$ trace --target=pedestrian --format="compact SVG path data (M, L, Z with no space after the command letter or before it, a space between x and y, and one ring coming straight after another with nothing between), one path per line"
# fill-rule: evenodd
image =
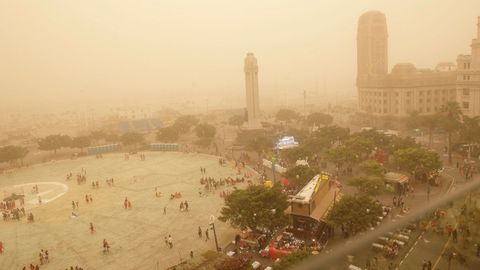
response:
M169 247L169 245L168 240L166 235L164 238L164 241L167 247Z
M48 250L45 250L45 252L44 259L45 263L49 263L49 255Z
M457 229L455 229L457 228L453 229L452 234L453 240L456 244L457 242L457 235L458 237L457 233Z
M189 212L188 211L189 206L187 201L185 201L184 203L185 209L185 211Z
M0 242L0 255L3 254L4 250L3 242L1 240Z
M199 238L202 238L202 230L200 226L198 228L198 234Z
M128 207L128 198L126 197L124 201L124 208L127 209Z
M164 207L163 210L163 215L166 215L167 211L166 213L166 207Z
M194 256L193 251L190 251L190 258L193 258Z
M168 243L170 248L173 248L173 239L171 235L169 235L168 239Z
M93 224L94 223L90 223L90 230L92 234L96 231L95 230Z
M77 201L75 204L76 206L77 211L79 208L79 202Z
M76 206L74 201L72 201L72 209L75 210L75 206Z
M426 260L424 259L422 263L422 270L427 270L428 265Z
M427 263L427 268L428 270L432 270L432 263L429 259Z
M204 241L208 241L209 240L209 236L208 229L209 228L205 229L205 234L206 240Z
M109 249L110 247L106 239L104 239L103 242L103 246L104 252L109 252Z
M393 196L393 206L396 207L397 205L397 197L395 196Z
M180 211L182 212L184 209L184 204L183 200L180 204Z

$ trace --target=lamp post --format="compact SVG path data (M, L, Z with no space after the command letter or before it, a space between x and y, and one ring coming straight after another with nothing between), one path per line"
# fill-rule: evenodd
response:
M275 161L276 159L274 155L272 158L272 166L273 180L274 185L276 181L275 170Z
M218 245L218 242L216 233L215 226L214 222L215 218L212 214L210 217L210 221L209 225L211 226L210 229L213 230L215 243L217 252L221 251L221 250Z

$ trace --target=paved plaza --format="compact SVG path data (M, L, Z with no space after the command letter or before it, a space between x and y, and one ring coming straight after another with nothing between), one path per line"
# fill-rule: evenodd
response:
M201 178L200 167L206 168L206 175L216 179L230 177L235 178L237 171L231 163L221 167L216 157L201 154L170 152L145 152L146 160L142 161L138 155L130 155L129 160L125 160L124 154L109 154L100 159L91 156L72 160L57 161L24 168L7 175L0 175L0 200L14 192L24 194L27 213L32 212L35 218L35 223L27 223L26 218L16 221L1 221L0 241L4 243L5 252L0 257L0 269L19 269L31 263L39 264L39 253L41 249L49 251L50 263L40 269L62 269L77 265L86 269L158 269L164 269L190 257L190 250L197 256L209 249L214 250L215 246L212 232L208 242L198 237L198 226L206 230L211 215L218 216L224 200L218 194L223 190L234 190L232 186L223 187L204 196L199 196L199 190L205 191L199 180ZM215 224L220 245L223 246L233 239L235 232L227 225L217 220ZM81 172L83 167L86 171L87 179L85 184L77 184L76 175ZM189 212L179 211L180 202L186 200L189 204ZM109 252L104 254L102 242L106 238L111 247ZM173 239L173 249L166 246L165 239L170 233ZM170 193L181 192L182 198L170 200ZM132 209L126 210L123 205L126 197L132 204ZM114 186L108 186L105 181L110 178L114 179ZM72 201L80 203L77 211L72 209ZM86 204L85 195L91 195L93 202ZM92 188L91 181L98 181L100 188ZM162 193L161 197L155 197L155 187ZM38 194L32 194L32 188L38 186ZM89 223L94 224L95 232L90 232ZM74 174L71 180L65 180L68 173ZM37 203L39 194L43 204ZM78 217L71 217L73 210Z

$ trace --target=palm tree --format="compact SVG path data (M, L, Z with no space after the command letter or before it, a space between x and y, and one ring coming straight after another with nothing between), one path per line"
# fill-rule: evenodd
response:
M450 165L452 162L452 150L451 152L452 144L452 137L453 133L459 130L463 116L459 104L456 102L449 102L443 106L440 114L441 118L442 126L447 133L448 138L448 160Z
M427 128L428 132L429 142L429 146L431 146L433 139L433 134L434 130L438 127L440 118L439 117L438 115L428 115L426 116L422 116L420 120L421 124L425 127Z
M473 117L463 116L463 122L460 131L460 136L462 140L469 143L470 144L474 143L478 143L480 138L480 117L478 116ZM470 154L471 149L469 145L468 155L469 153L469 159L471 152Z

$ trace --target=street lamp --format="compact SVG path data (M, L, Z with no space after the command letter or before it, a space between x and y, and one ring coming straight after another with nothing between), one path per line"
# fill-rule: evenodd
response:
M215 226L214 222L215 218L212 214L210 217L210 221L209 226L210 224L210 229L213 230L215 242L216 248L217 251L221 251L221 250L218 245L218 242L216 233Z

